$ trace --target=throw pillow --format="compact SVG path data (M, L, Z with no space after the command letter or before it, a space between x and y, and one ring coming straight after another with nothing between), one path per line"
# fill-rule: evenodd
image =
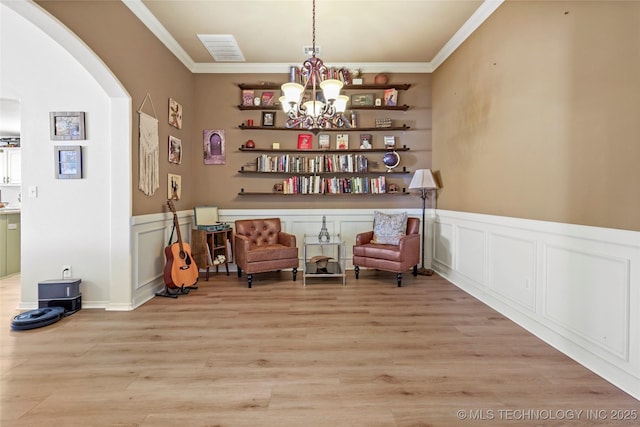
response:
M384 244L398 245L401 237L406 235L406 231L408 214L405 212L398 214L388 214L374 210L374 235L372 241L373 243Z

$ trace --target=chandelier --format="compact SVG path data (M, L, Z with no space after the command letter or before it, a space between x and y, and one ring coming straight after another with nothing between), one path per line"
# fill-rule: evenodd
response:
M286 128L306 128L315 133L319 132L322 128L331 128L352 127L344 114L349 96L339 94L344 84L339 80L326 78L329 71L321 59L316 57L315 34L315 0L313 0L313 14L312 25L313 29L312 50L312 57L304 61L301 70L301 76L305 82L304 86L294 82L284 83L281 88L284 95L279 98L281 104L286 115ZM311 98L305 101L305 94L309 90ZM319 99L318 86L322 91L323 99Z

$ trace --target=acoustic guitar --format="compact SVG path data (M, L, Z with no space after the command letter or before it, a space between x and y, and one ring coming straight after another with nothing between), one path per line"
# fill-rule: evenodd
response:
M182 240L177 214L172 200L168 199L167 203L173 215L173 222L174 226L177 231L177 242L166 247L165 250L166 262L164 270L164 279L165 285L169 288L181 288L193 286L197 283L198 279L199 270L191 255L190 247L188 243L184 243Z

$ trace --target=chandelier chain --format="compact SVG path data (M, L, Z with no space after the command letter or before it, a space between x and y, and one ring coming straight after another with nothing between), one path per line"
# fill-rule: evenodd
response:
M316 21L315 0L313 0L312 7L312 47L313 51L312 52L312 56L315 57L316 55L316 45L315 41L316 37L315 31L316 25Z

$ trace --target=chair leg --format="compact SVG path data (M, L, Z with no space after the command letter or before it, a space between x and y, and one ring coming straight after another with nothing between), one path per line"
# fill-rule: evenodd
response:
M296 281L297 273L297 268L293 268L292 273L293 277L293 281Z
M247 274L248 289L249 288L253 287L252 286L252 284L253 274Z
M354 266L355 278L357 279L359 278L359 274L360 268L359 266Z
M412 273L414 277L417 277L418 273L418 268L416 264L414 267L413 265L413 269Z
M237 267L237 273L239 279L242 275L242 271L240 267Z
M401 285L402 279L402 273L397 273L397 286L399 287L403 286Z

